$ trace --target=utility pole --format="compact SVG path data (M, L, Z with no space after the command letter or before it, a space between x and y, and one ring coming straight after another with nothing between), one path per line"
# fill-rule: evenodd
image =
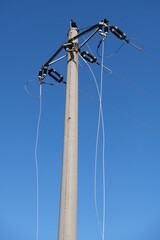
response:
M72 20L68 36L68 41L60 46L58 49L46 63L41 66L39 73L39 79L41 84L45 84L44 80L47 74L60 84L61 83L65 83L63 80L63 76L54 69L49 67L58 61L67 56L65 55L55 60L58 54L64 49L68 52L67 71L66 93L65 114L64 132L63 153L62 173L61 182L61 189L60 206L59 221L58 240L77 240L77 186L78 164L78 52L84 60L92 64L95 63L100 66L102 65L97 61L97 58L87 51L81 51L85 44L98 32L102 37L102 39L97 47L97 52L102 42L108 35L109 31L114 34L118 38L126 42L139 50L141 49L134 44L128 39L127 39L125 33L116 26L110 25L108 20L105 19L94 25L79 33L76 25ZM83 42L78 47L78 39L89 32L92 32L90 36ZM107 71L112 72L109 68L103 66Z
M74 47L68 51L67 72L66 92L65 115L64 131L63 154L62 172L61 183L60 211L59 218L59 223L58 240L77 240L77 188L78 154L78 38L73 41ZM68 38L69 36L69 40L78 34L77 26L71 23L71 27L69 31Z

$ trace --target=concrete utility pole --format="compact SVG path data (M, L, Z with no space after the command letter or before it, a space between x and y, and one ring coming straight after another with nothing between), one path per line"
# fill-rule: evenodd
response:
M43 64L39 71L39 79L41 84L46 82L43 82L47 74L60 84L60 83L64 83L62 75L52 68L48 69L48 67L66 57L66 55L59 58L55 60L58 54L64 49L68 52L67 73L66 95L65 114L64 134L63 157L62 169L61 186L60 208L59 221L58 240L77 240L77 183L78 161L78 52L80 52L82 58L91 63L95 63L100 66L102 65L97 61L97 58L87 51L81 52L81 48L98 32L102 36L102 40L98 44L97 51L103 41L108 35L109 30L118 38L122 40L131 45L141 51L141 49L126 38L126 34L116 26L110 25L107 19L100 20L101 21L79 33L76 25L72 20L68 36L69 36L69 40L60 46L56 52L52 56L45 64ZM92 32L90 36L83 42L78 46L78 38L90 32ZM111 73L112 71L104 66L102 67L105 68Z
M60 208L59 223L58 240L77 240L77 185L78 151L78 53L77 49L78 45L78 38L73 41L75 48L68 52L67 73L66 98L65 113L64 134L63 157L62 170L61 187ZM71 27L69 31L69 39L70 39L77 35L78 31L75 25L71 24Z

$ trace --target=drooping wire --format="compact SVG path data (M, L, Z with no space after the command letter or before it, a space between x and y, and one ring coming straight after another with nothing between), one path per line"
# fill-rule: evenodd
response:
M110 55L104 56L104 59L110 58L116 55L126 43L125 41L124 43L119 46L121 47L119 47L112 53ZM99 52L99 47L101 46L97 47L97 54L101 59L102 57Z
M91 49L88 43L88 41L86 44L89 50L93 56L95 55ZM86 40L86 39L83 35L84 40Z
M32 81L28 81L25 85L25 87L24 85L25 90L29 96L35 99L40 99L40 97L39 96L35 96L31 94L28 90L27 86L31 84L32 83L38 83L39 85L39 81L35 80L30 80Z
M95 188L94 193L95 201L95 205L97 220L101 237L102 240L104 240L105 219L105 169L104 162L105 144L105 139L104 120L103 116L102 99L102 95L103 77L103 59L102 57L101 72L101 80L100 91L99 89L97 81L95 76L90 66L84 58L79 54L79 55L83 60L88 67L94 79L97 90L98 95L100 104L99 107L99 114L98 118L97 135L96 142L95 161L95 173L94 182ZM99 137L100 119L100 115L101 117L102 122L103 140L103 219L102 230L101 232L101 227L99 217L97 205L97 163L98 147ZM102 55L104 54L104 44L103 42Z
M126 44L127 43L134 47L135 48L139 51L143 51L143 43L139 40L135 38L131 38L121 44L113 53L107 56L104 56L104 59L110 58L116 55ZM99 45L97 47L97 54L101 59L102 57L99 52L99 49L101 45L102 41L100 41ZM137 44L132 41L136 41L138 44ZM140 46L138 46L139 43Z
M39 129L41 117L42 105L42 84L40 84L40 98L39 96L40 101L40 105L39 114L37 128L36 138L35 149L35 156L36 172L36 177L37 193L37 220L36 235L36 240L38 240L39 228L39 182L38 167L37 151L38 142L39 134Z
M29 96L35 99L38 99L39 101L40 97L38 96L32 95L28 89L28 85L33 84L31 83L35 83L39 84L39 80L30 80L32 81L28 81L25 85L25 87L24 85L25 90ZM45 85L43 84L47 85L54 86L54 84L50 82L44 82L40 83L42 84Z
M103 110L102 113L102 120L103 136L103 231L102 240L104 240L105 224L105 161L104 163L105 157L105 134L104 125ZM100 112L102 108L102 96L103 90L102 92L103 88L103 69L104 53L104 40L103 38L102 49L102 55L101 70L101 98L99 110L99 115L100 117Z
M96 201L97 196L96 195L96 178L97 180L96 176L97 170L96 172L97 162L97 139L96 142L96 146L95 161L95 175L94 180L95 178L94 186L95 190L94 188L95 207L97 220L98 224L101 237L102 238L101 224L100 223L98 211L97 204L97 199ZM99 101L100 103L101 99L100 101L101 98L99 89L97 81L92 69L91 68L87 61L80 55L80 52L79 55L88 67L94 79L98 95ZM98 118L98 123L97 132L99 136L98 130L99 132L99 123L100 125L99 116ZM101 106L101 108L101 115L103 111L102 108Z

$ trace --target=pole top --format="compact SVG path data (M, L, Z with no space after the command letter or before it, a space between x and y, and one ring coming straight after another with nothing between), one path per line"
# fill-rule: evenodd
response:
M71 19L70 20L70 28L77 28L77 26L75 22Z

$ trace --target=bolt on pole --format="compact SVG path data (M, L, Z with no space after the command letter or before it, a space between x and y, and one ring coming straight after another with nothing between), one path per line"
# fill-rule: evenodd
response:
M62 176L61 179L61 187L60 208L59 221L58 240L77 240L77 185L78 163L78 38L73 41L75 47L68 52L67 71L66 95L65 112L64 134L63 151ZM78 34L77 28L71 25L68 36L69 40Z

